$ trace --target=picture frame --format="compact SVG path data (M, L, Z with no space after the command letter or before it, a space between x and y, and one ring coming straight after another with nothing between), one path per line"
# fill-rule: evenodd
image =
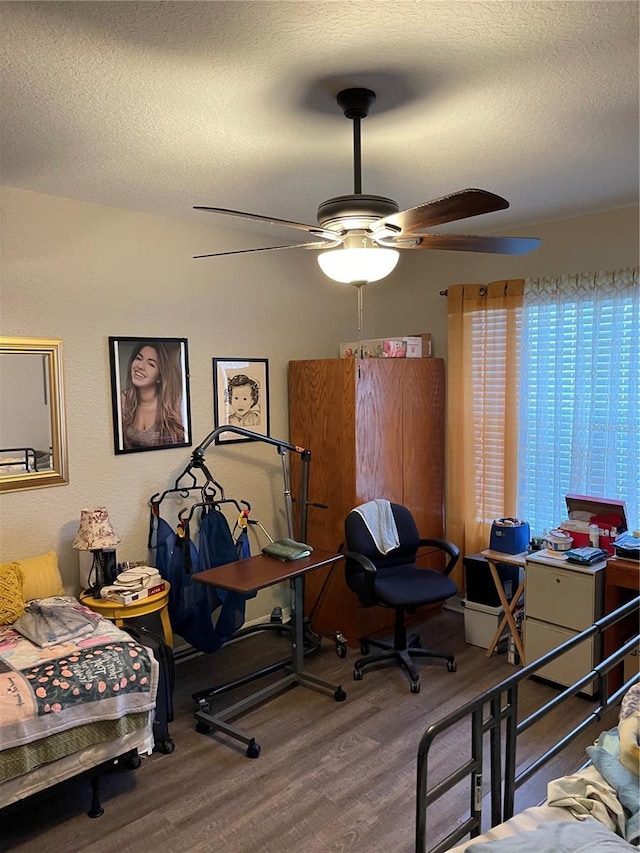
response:
M120 454L192 446L192 439L189 384L188 343L186 338L141 337L109 337L112 406L115 454Z
M228 424L268 436L270 431L269 382L268 359L260 358L213 358L214 406L214 422L215 428ZM233 432L223 432L215 438L215 444L252 441L256 440Z

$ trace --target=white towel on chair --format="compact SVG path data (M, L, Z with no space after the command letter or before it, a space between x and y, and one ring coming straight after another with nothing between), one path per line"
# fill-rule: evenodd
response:
M398 547L400 543L397 529L390 502L384 499L375 499L357 507L353 510L359 513L363 519L380 553L386 554Z

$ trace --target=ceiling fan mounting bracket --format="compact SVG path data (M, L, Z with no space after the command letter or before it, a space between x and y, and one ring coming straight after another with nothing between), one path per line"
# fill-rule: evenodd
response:
M336 98L338 104L347 118L352 119L361 119L367 116L370 108L376 100L375 92L369 89L363 88L351 88L340 91Z
M374 222L382 218L398 212L400 207L394 200L376 195L362 194L355 194L335 197L322 202L318 208L317 215L318 224L324 228L344 230L354 228L368 228Z

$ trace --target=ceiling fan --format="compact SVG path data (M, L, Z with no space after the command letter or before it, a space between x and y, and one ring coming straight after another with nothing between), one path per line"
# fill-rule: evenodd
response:
M460 251L514 255L527 254L540 244L539 238L512 237L488 235L482 236L427 233L427 229L438 225L508 208L508 200L485 190L467 189L400 211L397 203L390 198L361 193L361 120L366 117L376 97L374 91L364 88L349 88L337 94L337 102L346 118L353 120L354 193L328 199L318 206L316 226L223 208L194 205L194 209L269 223L305 232L316 241L213 253L195 256L199 258L297 248L321 250L318 259L322 270L333 280L359 285L380 279L389 274L397 263L398 253L394 250L417 249ZM349 265L348 260L355 260L355 269Z

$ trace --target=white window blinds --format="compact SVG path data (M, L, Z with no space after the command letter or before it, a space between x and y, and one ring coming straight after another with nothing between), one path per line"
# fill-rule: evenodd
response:
M564 495L574 493L625 500L630 528L640 525L640 284L637 268L610 273L559 277L525 281L524 295L518 451L518 513L531 523L532 533L538 535L567 517Z

